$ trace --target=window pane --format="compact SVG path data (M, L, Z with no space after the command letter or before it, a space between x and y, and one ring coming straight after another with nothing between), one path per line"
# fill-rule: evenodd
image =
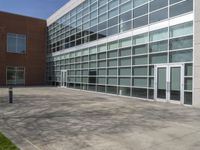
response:
M185 86L185 90L192 90L192 78L185 78L184 84Z
M192 64L186 64L185 67L185 76L192 76L193 73L192 70L193 72L193 68Z
M148 34L143 34L141 35L140 35L133 37L133 44L136 45L142 44L146 44L149 40Z
M116 68L111 68L113 69L108 69L108 75L111 76L117 76L118 73Z
M193 0L186 0L182 2L177 4L170 7L170 17L172 17L182 14L189 12L193 10Z
M133 12L133 17L137 17L148 13L148 4L144 5L135 9ZM142 0L140 0L140 1L141 1Z
M131 47L127 48L121 49L119 51L119 56L127 56L131 55L131 49L132 51Z
M144 4L148 2L150 0L135 0L132 2L134 2L133 6L136 7Z
M173 39L170 40L170 50L179 49L189 48L193 47L193 37L191 36L187 36L189 37L184 37Z
M168 40L164 41L163 41L152 43L150 44L149 47L150 52L155 52L164 51L168 50Z
M154 1L150 2L150 11L153 11L161 8L164 7L168 6L168 0L152 0Z
M133 70L133 75L136 76L147 76L147 67L134 67Z
M133 78L133 86L142 87L147 87L147 78Z
M137 97L143 98L147 98L147 89L133 88L132 91L132 96Z
M119 78L119 85L127 86L131 86L130 85L131 81L130 83L131 79L132 78Z
M117 85L117 78L110 78L109 76L108 80L108 84L113 85Z
M147 64L147 56L136 56L138 57L133 57L133 65L136 65Z
M115 66L117 66L117 60L109 60L108 63L108 67Z
M143 16L134 20L133 23L133 28L135 28L143 26L148 24L148 15L144 16Z
M119 60L119 65L122 66L127 66L131 65L131 58L124 58Z
M168 29L166 28L158 30L151 32L150 33L150 41L158 41L163 39L167 39L168 37Z
M16 48L17 44L17 39L14 37L12 37L8 36L8 37L7 41L8 39L7 44L8 44L7 47L7 51L10 52L17 52L17 46Z
M131 76L131 68L120 68L119 71L119 75L122 76Z
M149 52L148 51L148 45L139 45L141 46L137 46L133 47L133 54L141 54Z
M170 27L170 37L177 37L187 35L191 35L193 32L193 23L191 22L186 22L188 23L181 24L174 26Z
M192 50L185 50L187 51L183 51L171 52L170 55L170 62L183 62L192 61L193 57L192 54Z
M160 10L153 13L151 13L149 19L150 17L149 23L152 23L163 20L168 18L168 8L166 8L161 10Z
M108 44L108 49L110 50L119 48L118 47L118 42L113 42Z
M118 56L118 51L116 50L114 51L112 51L108 52L108 58L114 58Z
M154 64L163 63L167 63L167 53L163 53L165 54L156 54L150 55L150 64Z
M132 38L128 38L120 40L120 47L125 47L133 45L132 44Z

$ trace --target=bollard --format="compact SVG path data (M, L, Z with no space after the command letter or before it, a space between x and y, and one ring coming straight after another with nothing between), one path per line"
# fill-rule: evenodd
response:
M9 87L9 103L13 103L13 88L11 87Z

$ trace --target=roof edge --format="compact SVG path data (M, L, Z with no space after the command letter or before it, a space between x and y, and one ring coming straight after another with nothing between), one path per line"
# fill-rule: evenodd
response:
M20 14L9 12L5 11L1 11L0 9L0 13L2 13L12 15L19 16L20 17L24 17L37 20L45 21L46 23L46 19L38 18L30 16L28 16Z
M49 17L47 19L47 26L51 25L53 23L58 19L60 18L68 12L70 11L85 1L86 0L71 0L68 2L63 6L59 9L53 14Z

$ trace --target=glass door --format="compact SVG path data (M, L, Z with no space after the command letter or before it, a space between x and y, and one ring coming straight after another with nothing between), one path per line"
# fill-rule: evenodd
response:
M67 85L67 70L61 70L61 87L66 87Z
M183 85L184 87L183 82L184 76L183 65L163 65L159 66L156 66L155 69L156 74L155 81L155 91L154 96L157 101L165 101L165 102L169 101L179 103L183 103L183 90L184 92Z

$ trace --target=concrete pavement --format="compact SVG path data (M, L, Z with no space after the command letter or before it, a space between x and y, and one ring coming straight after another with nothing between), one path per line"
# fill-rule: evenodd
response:
M0 89L0 131L6 135L23 150L172 150L200 150L200 110L184 106L166 103L152 102L135 99L136 98L121 97L75 90L49 87L19 88L14 89L14 104L8 104L7 99L7 89L3 88Z

